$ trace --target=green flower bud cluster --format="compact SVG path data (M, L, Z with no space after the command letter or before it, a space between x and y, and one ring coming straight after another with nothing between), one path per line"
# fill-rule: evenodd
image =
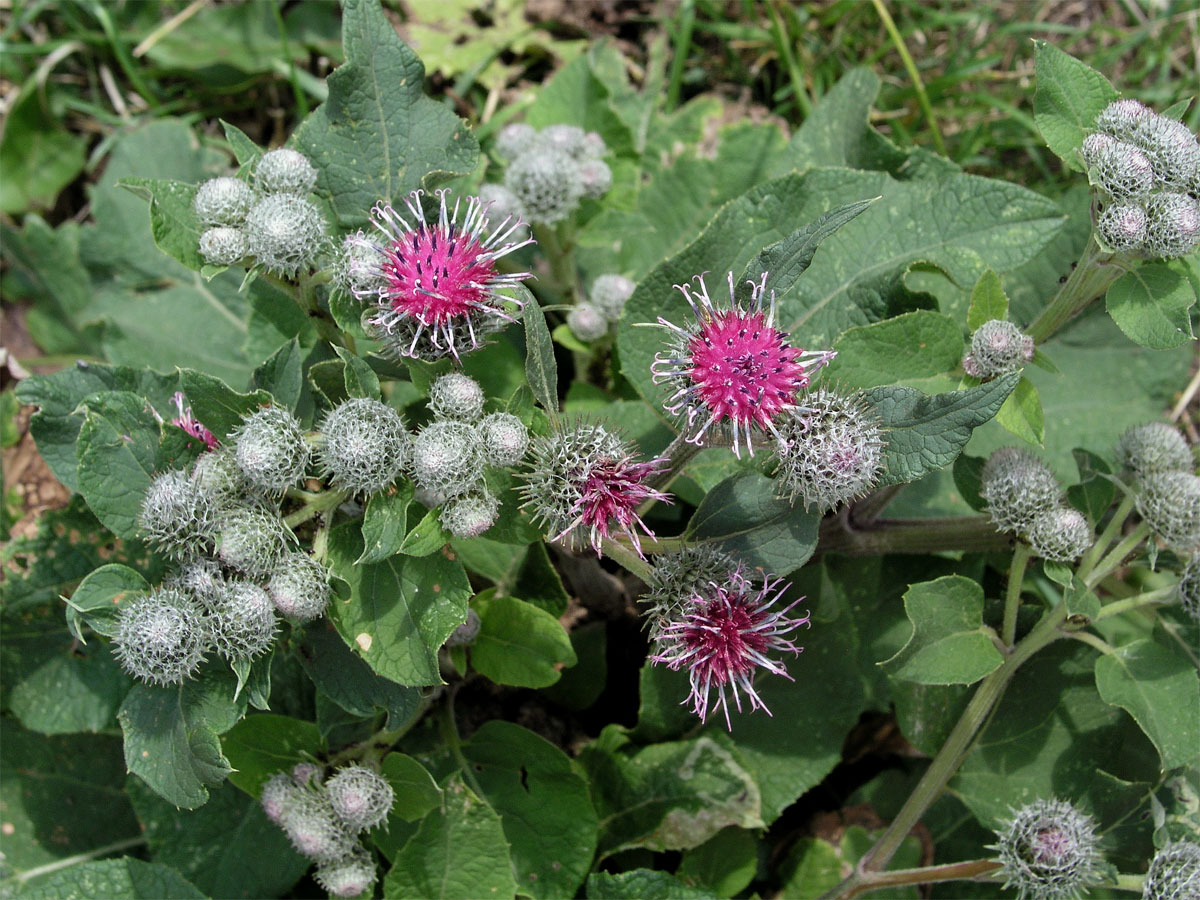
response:
M1185 612L1193 619L1200 622L1200 551L1195 551L1190 557L1181 574L1178 590L1179 601Z
M377 400L362 398L352 398L341 403L326 415L319 426L320 438L316 457L324 474L333 486L356 495L370 495L385 490L400 476L410 459L411 439L402 417L392 408Z
M496 138L496 154L508 163L502 193L493 189L480 196L496 205L491 216L517 215L529 222L552 224L572 214L583 197L600 198L612 187L612 171L602 158L608 150L600 136L569 125L552 125L539 132L522 122L504 127Z
M997 851L1001 867L998 874L1005 878L1005 887L1016 888L1018 898L1036 900L1070 900L1083 894L1101 878L1102 857L1099 851L1099 840L1094 822L1067 802L1056 800L1038 800L1021 808L997 833L998 842L991 847Z
M1005 447L993 452L986 463L981 476L981 495L986 502L988 513L999 530L1016 533L1028 541L1035 555L1051 560L1066 562L1079 557L1093 542L1092 528L1083 515L1064 504L1063 491L1053 472L1033 454L1015 447Z
M1143 884L1143 900L1189 900L1200 896L1200 844L1192 841L1179 841L1166 844L1152 859Z
M493 526L499 514L500 501L486 485L487 468L511 468L520 462L529 444L528 431L518 417L505 412L494 412L484 416L485 397L478 383L467 375L452 373L440 377L431 385L428 407L434 419L422 428L413 440L411 470L413 480L420 492L435 504L444 504L439 521L457 538L477 537Z
M1120 436L1116 449L1116 461L1136 482L1138 512L1160 538L1174 549L1186 553L1200 545L1200 479L1194 474L1195 458L1191 448L1178 429L1163 422L1152 422L1130 428Z
M1014 323L997 319L982 323L972 335L970 351L963 358L962 365L967 374L980 379L989 380L1021 369L1033 358L1035 350L1034 339L1024 334Z
M1107 249L1114 251L1138 251L1155 258L1173 258L1187 254L1200 240L1200 143L1184 124L1153 112L1135 100L1127 99L1112 103L1097 116L1096 131L1085 138L1081 150L1092 184L1101 193L1101 207L1096 233Z
M303 477L310 458L310 450L302 428L293 415L281 407L271 405L248 416L235 434L234 452L237 464L245 478L256 488L265 493L280 493L299 482Z
M199 250L208 263L228 267L253 256L268 271L291 278L311 266L327 241L326 224L319 210L308 198L316 183L318 173L306 157L294 150L281 148L264 154L253 168L253 186L237 178L223 177L209 180L200 186L193 201L193 208L202 225L207 226L199 240Z
M774 453L777 463L775 476L780 492L822 513L836 508L868 492L878 481L883 471L882 451L884 440L878 419L868 408L860 395L842 395L823 387L804 396L803 405L790 410L776 422Z
M265 782L261 795L262 808L269 819L283 829L297 850L318 864L315 880L333 897L355 897L368 890L376 879L375 861L359 839L360 833L385 823L394 801L394 790L379 774L362 766L352 765L339 769L327 780L321 779L319 770L310 764L299 764L291 774L278 773Z
M1171 471L1191 472L1195 464L1193 453L1182 433L1176 428L1164 422L1153 422L1129 428L1121 435L1116 448L1116 462L1139 480L1154 472Z

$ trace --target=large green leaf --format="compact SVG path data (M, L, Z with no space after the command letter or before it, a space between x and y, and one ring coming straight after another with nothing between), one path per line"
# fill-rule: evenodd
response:
M537 688L549 686L559 680L561 667L575 665L576 657L568 636L557 618L534 605L513 597L481 596L471 603L480 616L480 631L471 647L471 663L484 676L500 684Z
M481 727L463 747L463 755L472 764L475 779L485 798L500 816L521 893L537 898L572 897L590 869L597 840L598 823L585 780L560 749L526 729L506 722L492 721Z
M1188 343L1194 339L1189 311L1197 298L1192 284L1176 270L1163 263L1150 263L1133 268L1120 277L1107 291L1106 303L1109 314L1126 335L1140 345L1157 350L1170 349Z
M632 897L641 900L714 900L718 896L708 889L690 886L668 872L645 868L616 873L597 872L589 876L587 884L587 896L593 900L627 900Z
M963 341L960 327L949 317L930 310L918 310L876 323L849 329L840 336L834 345L837 355L824 377L833 383L850 387L863 388L894 384L905 380L929 378L956 369L962 360Z
M407 192L472 171L479 148L468 127L446 106L422 95L425 73L421 60L403 43L375 0L345 0L342 17L345 63L328 76L329 98L302 123L293 135L292 144L309 157L319 172L318 190L329 195L342 227L362 226L377 200L398 204Z
M106 900L205 900L205 895L173 869L165 865L145 862L131 857L86 862L48 875L31 883L20 896L37 900L74 900L78 898L102 897Z
M316 624L306 629L302 646L301 663L318 690L343 709L354 715L369 718L382 708L388 715L388 728L400 729L420 706L421 693L417 688L406 687L379 675L361 658L352 651L333 628Z
M1049 148L1072 168L1082 171L1083 167L1078 151L1086 135L1093 130L1097 116L1108 104L1117 99L1117 93L1103 75L1046 41L1035 39L1036 87L1034 99L1034 119Z
M319 730L312 722L275 714L255 714L234 725L224 736L221 743L233 769L229 777L231 783L252 796L258 796L263 783L276 773L291 769L296 763L313 759L320 755L324 748Z
M117 710L130 687L131 679L120 668L103 642L95 641L83 647L75 647L68 631L58 629L56 635L59 639L53 655L12 687L9 708L25 727L46 734L64 734L76 732L99 732L113 727ZM10 626L4 628L6 641L18 639L20 633Z
M470 587L461 564L437 552L423 557L398 555L376 564L356 565L364 549L359 523L348 523L332 530L329 543L329 562L332 570L348 583L352 592L348 600L334 600L329 615L345 641L381 676L403 685L428 685L441 683L436 652L453 630L466 619Z
M34 208L51 209L59 192L83 170L87 143L86 137L67 128L49 110L46 86L42 78L30 78L8 104L5 129L0 137L0 169L5 173L0 182L0 213L15 214Z

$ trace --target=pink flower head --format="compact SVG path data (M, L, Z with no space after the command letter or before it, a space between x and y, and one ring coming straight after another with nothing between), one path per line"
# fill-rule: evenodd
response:
M740 440L743 435L748 452L753 456L752 429L757 428L778 435L773 420L782 412L797 406L796 395L810 384L810 373L833 360L834 351L806 351L788 344L789 335L774 328L776 305L774 291L767 297L765 272L759 282L750 282L751 296L748 308L737 301L732 271L728 274L729 308L719 308L709 297L703 275L695 276L699 291L686 285L676 285L692 308L697 320L684 329L660 317L658 323L671 332L671 350L657 354L651 368L655 382L667 381L674 390L663 406L669 412L684 419L683 429L696 432L687 439L699 444L714 425L732 439L734 453L740 456Z
M788 613L805 598L798 599L782 609L772 609L790 586L767 576L761 586L755 586L739 566L720 581L710 581L695 589L683 604L669 610L670 620L661 626L655 639L660 651L649 659L654 664L663 663L673 670L688 669L692 691L684 703L691 702L693 710L704 722L709 712L710 692L715 687L718 697L713 709L724 709L727 728L731 727L726 689L731 689L736 709L741 712L741 692L747 694L751 710L759 707L771 715L752 684L758 667L791 680L783 664L772 660L766 654L772 650L798 654L802 651L786 636L801 625L809 625L809 617L788 617Z
M510 302L519 306L521 302L498 293L501 289L514 287L532 273L500 273L496 260L533 242L532 238L517 239L516 233L524 226L518 217L509 215L489 234L488 207L476 197L456 198L452 210L447 206L447 190L439 190L440 210L437 221L427 221L420 199L424 191L414 191L405 202L413 223L386 202L375 205L370 221L384 238L379 243L363 235L348 239L349 249L359 257L349 287L356 297L373 301L378 308L367 321L386 348L398 356L435 358L467 352L481 346L481 337L514 320L504 306Z
M650 486L648 480L664 471L667 460L663 457L640 463L620 438L600 425L585 424L536 440L531 450L531 471L526 477L524 494L534 520L543 526L554 540L568 539L572 546L582 544L584 536L599 556L603 543L615 532L627 537L638 553L642 552L638 530L653 538L652 533L638 514L638 509L647 499L671 503L671 496Z
M218 439L202 424L194 418L190 406L185 406L186 398L182 392L176 392L173 396L173 400L179 412L179 416L171 420L171 424L180 428L189 435L202 441L208 450L216 450L220 445Z

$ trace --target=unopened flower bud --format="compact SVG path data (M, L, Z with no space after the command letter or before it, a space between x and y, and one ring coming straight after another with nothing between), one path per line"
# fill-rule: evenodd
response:
M999 832L996 848L1002 867L999 873L1006 879L1005 887L1014 887L1021 898L1029 897L1033 900L1060 900L1077 897L1099 881L1102 861L1094 822L1065 801L1039 801L1022 807Z
M205 453L195 462L191 476L198 489L204 493L218 512L244 505L247 498L258 498L262 495L248 480L237 463L236 456L232 448L224 448L218 451Z
M1139 131L1138 142L1153 165L1158 184L1168 190L1183 192L1190 190L1200 167L1200 148L1195 137L1184 124L1165 116L1155 115L1151 121Z
M499 509L499 500L488 491L466 495L451 500L447 503L440 516L441 524L456 538L470 538L482 535L495 524Z
M201 224L208 226L238 226L244 221L250 209L257 198L255 192L248 184L234 177L219 177L207 181L200 185L193 201L193 208Z
M598 159L607 154L607 147L601 135L596 132L589 132L584 135L581 147L581 157L584 159Z
M416 436L413 443L412 469L413 479L417 486L449 498L470 492L482 483L484 462L482 443L474 428L462 422L443 420L429 423Z
M248 245L245 234L237 227L220 226L207 229L202 234L199 240L199 250L209 264L219 266L227 266L236 264L248 254Z
M294 803L284 808L281 824L297 851L322 864L333 864L352 854L357 846L354 835L337 816L325 793L306 789L299 789Z
M346 898L357 897L369 890L376 880L375 864L368 851L361 847L355 847L351 854L337 861L320 865L314 875L315 880L331 897Z
M330 596L327 571L319 562L303 552L295 551L283 555L272 571L266 588L278 612L291 619L304 622L318 618L326 611Z
M390 407L376 400L364 398L352 398L342 403L326 415L320 426L321 438L316 458L324 473L335 487L349 491L353 494L373 494L384 490L399 476L409 457L411 440L401 416Z
M262 588L250 582L232 580L209 613L208 622L213 642L219 654L228 660L252 660L266 651L273 643L277 621L274 608L270 598Z
M1096 126L1097 130L1107 133L1121 140L1129 140L1155 114L1139 101L1132 99L1122 99L1109 104L1097 117Z
M1059 507L1062 490L1053 472L1031 453L1014 447L1006 447L993 452L985 465L981 475L981 495L987 504L987 511L999 530L1025 534L1038 512Z
M1110 203L1102 212L1097 223L1097 230L1100 238L1105 246L1114 251L1127 251L1139 249L1145 244L1147 236L1147 216L1144 207L1138 203Z
M577 339L587 342L598 340L608 333L608 322L605 316L595 307L589 303L580 303L571 309L566 318L566 322L571 332Z
M281 824L286 811L289 807L295 803L300 790L292 777L285 773L277 773L264 783L260 797L260 802L266 816L275 824Z
M465 621L454 629L444 643L446 647L467 646L473 643L481 628L481 620L476 610L468 608L467 617Z
M1136 506L1139 513L1155 533L1174 549L1185 552L1194 549L1200 542L1200 477L1184 471L1159 471L1146 474L1141 480Z
M388 289L390 283L386 275L385 258L377 244L361 230L345 237L333 273L335 285L348 295L361 299L380 294Z
M1081 151L1085 164L1090 168L1095 168L1102 156L1113 148L1117 142L1116 138L1103 132L1095 132L1087 136L1082 143Z
M226 588L226 582L219 565L215 560L207 558L195 558L184 564L178 572L168 581L167 586L183 592L194 599L203 609L211 609Z
M1152 195L1147 204L1147 227L1146 252L1152 257L1168 259L1182 256L1190 252L1200 239L1200 207L1197 200L1186 194L1162 192Z
M1148 195L1155 183L1155 170L1148 156L1138 147L1123 141L1114 140L1096 154L1089 168L1095 183L1114 198L1133 200L1141 199Z
M326 224L317 207L303 197L290 194L271 194L258 201L252 208L247 216L244 229L249 251L268 271L291 278L300 271L311 267L326 238Z
M1143 885L1143 900L1194 900L1200 896L1200 844L1193 841L1179 841L1166 844L1151 860Z
M778 420L774 451L778 464L776 479L781 492L820 512L831 510L868 492L878 481L883 470L882 449L884 443L878 419L866 406L860 395L845 396L823 388L803 397L801 406L788 411Z
M1033 518L1028 529L1027 538L1036 556L1052 561L1069 562L1078 558L1091 546L1093 539L1092 529L1084 516L1072 508L1064 506L1040 511Z
M209 498L184 471L176 470L159 475L153 480L144 497L139 521L148 541L154 546L177 558L202 552L210 544L214 522L214 512Z
M482 442L486 465L500 467L511 467L517 465L523 457L529 445L529 433L521 420L514 415L502 411L486 415L477 425L476 430Z
M291 413L281 407L272 406L260 410L249 416L235 434L235 454L238 465L248 480L263 491L281 492L299 481L303 476L309 460L310 451L300 424Z
M435 418L465 422L474 422L481 416L485 398L479 383L467 375L456 373L450 373L437 378L430 387L429 408Z
M535 147L515 159L505 174L505 185L517 198L521 207L532 222L552 224L565 218L577 208L583 188L577 164L567 153L551 148Z
M593 281L588 301L604 314L607 319L614 322L619 319L627 301L632 295L636 287L633 281L619 274L603 274Z
M222 563L252 578L260 578L268 576L280 559L289 549L285 528L277 513L260 509L244 508L229 511L220 520L218 529L217 554Z
M496 152L502 159L513 160L525 151L532 143L536 135L536 130L530 125L523 123L512 123L501 129L496 138Z
M478 196L480 201L487 209L487 216L490 224L494 227L500 227L506 220L522 218L521 204L515 194L503 185L499 184L485 184L480 187Z
M547 127L538 133L535 141L538 146L562 152L577 160L583 156L585 141L585 132L580 127L564 124L556 124Z
M1181 606L1188 615L1193 619L1200 623L1200 551L1196 551L1191 556L1183 570L1178 587L1178 594Z
M604 161L597 159L584 159L579 164L579 175L581 182L583 196L591 198L599 198L603 196L611 189L613 182L613 174L610 168Z
M324 785L333 811L348 828L356 832L376 827L385 821L394 801L394 792L388 782L376 772L362 766L352 765L338 770Z
M1175 427L1163 422L1152 422L1127 429L1120 437L1116 450L1116 462L1139 479L1152 472L1161 471L1176 471L1191 472L1195 464L1193 453L1182 433Z
M972 335L970 351L963 361L964 370L972 376L984 379L990 379L1022 369L1034 356L1034 340L1025 334L1013 323L999 319L983 322Z
M178 684L196 672L204 660L204 655L209 646L209 637L201 609L192 598L179 591L168 588L126 600L118 608L117 633L113 640L115 654L122 667L139 680L161 685Z
M292 770L291 777L295 784L301 787L312 785L320 785L323 781L323 771L322 767L310 762L300 762L295 765Z
M255 184L263 194L287 194L304 196L310 193L316 185L318 173L311 163L303 154L288 148L281 148L265 153L259 160L254 169Z

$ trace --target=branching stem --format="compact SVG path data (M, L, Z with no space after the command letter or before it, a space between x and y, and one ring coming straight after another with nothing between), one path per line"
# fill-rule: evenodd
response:
M1014 645L1021 590L1027 564L1030 557L1030 547L1023 542L1018 542L1013 554L1007 586L1002 628L1002 635L1005 646L1010 647Z

